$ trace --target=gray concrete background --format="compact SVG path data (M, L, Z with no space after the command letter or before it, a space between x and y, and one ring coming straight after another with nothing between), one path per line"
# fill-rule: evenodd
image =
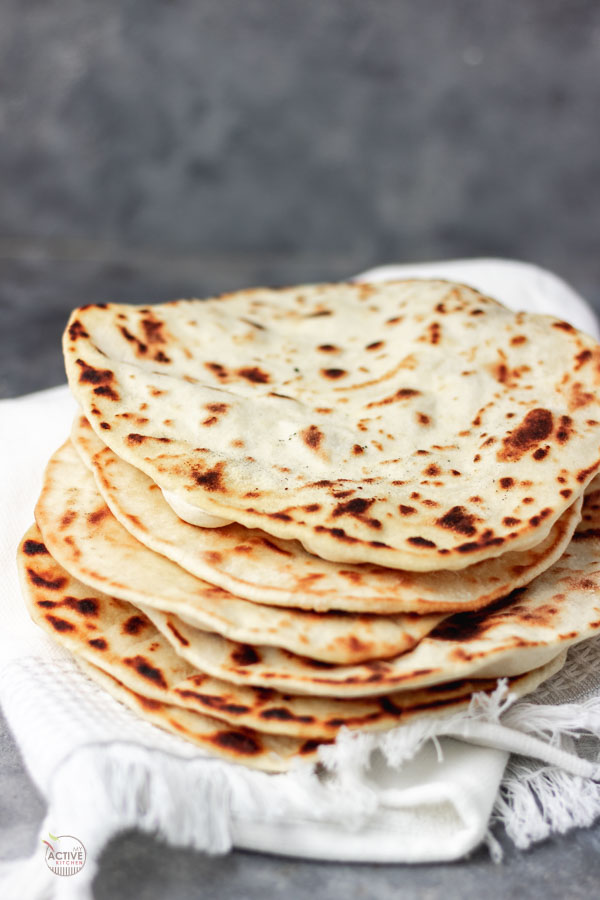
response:
M247 286L342 278L368 266L387 262L484 255L515 257L546 265L568 279L600 309L600 153L600 5L590 0L398 0L268 0L103 0L4 0L0 12L0 396L12 396L64 380L58 341L69 309L85 301L155 302ZM590 898L598 894L600 826L548 842L523 855L508 844L506 865L494 867L483 850L460 864L409 868L317 864L238 853L222 860L162 846L150 837L132 834L114 841L106 851L95 889L97 900L213 898L445 898ZM0 858L32 852L45 806L28 777L6 726L0 722Z
M518 257L552 267L600 307L600 278L598 177L600 173L600 5L592 0L436 0L305 0L143 0L5 0L0 12L0 307L4 337L0 366L0 393L9 395L63 380L57 341L68 310L81 302L105 300L151 302L263 283L276 284L339 278L378 263L478 255Z

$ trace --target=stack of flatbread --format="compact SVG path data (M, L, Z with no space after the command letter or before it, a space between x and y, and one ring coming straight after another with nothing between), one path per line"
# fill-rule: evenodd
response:
M89 675L140 715L216 754L269 771L284 771L296 758L313 759L319 744L334 740L340 729L385 730L424 715L453 713L504 676L517 696L532 690L562 665L567 647L600 629L600 495L593 480L600 467L600 345L562 320L511 311L468 287L443 281L412 280L374 285L357 283L249 290L212 299L145 307L100 305L77 308L65 332L64 353L70 387L81 408L70 436L49 461L32 528L21 541L19 557L25 601L34 620L74 654Z

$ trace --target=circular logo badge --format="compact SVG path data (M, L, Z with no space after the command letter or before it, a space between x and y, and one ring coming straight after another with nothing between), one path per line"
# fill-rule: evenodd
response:
M82 842L77 838L71 835L64 835L56 836L49 834L50 841L44 840L42 843L46 844L45 859L47 866L54 874L62 876L70 876L75 874L83 868L86 860L86 851Z

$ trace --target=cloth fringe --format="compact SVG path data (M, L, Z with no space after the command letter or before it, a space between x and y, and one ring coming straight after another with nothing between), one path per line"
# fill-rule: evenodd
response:
M316 820L335 820L343 827L356 831L376 811L379 800L364 776L375 750L380 750L389 766L398 770L429 741L445 735L479 740L476 729L491 728L504 735L506 744L523 744L523 734L529 735L537 758L557 760L565 767L547 766L533 770L523 759L513 757L507 767L492 819L503 824L511 840L522 850L552 833L590 824L600 813L600 783L573 773L584 763L600 781L600 767L562 748L583 733L600 737L600 699L551 707L522 701L515 706L504 681L491 695L474 695L468 710L440 719L424 718L380 735L342 730L335 744L321 747L319 755L325 778L300 765L282 778L241 770L217 760L187 759L128 743L92 744L68 756L54 774L49 794L49 809L40 833L40 840L50 832L60 835L62 823L85 842L87 863L77 875L62 879L40 866L39 851L31 859L0 866L0 897L12 900L90 900L100 854L107 841L120 831L136 828L153 834L167 843L188 846L210 854L224 854L232 847L231 824L236 814L250 820L275 821L289 815ZM501 859L501 847L490 832L486 840L493 860Z
M576 737L583 732L600 735L600 697L594 697L582 702L563 704L559 706L538 704L524 700L508 711L503 719L503 725L528 733L535 732L538 736L546 738L551 745L556 746L566 735Z
M553 767L545 767L531 772L526 765L510 764L503 780L493 813L492 820L503 825L508 836L519 849L525 849L555 833L563 834L576 827L588 827L600 814L600 785L594 781L576 776Z
M496 689L490 695L482 693L473 695L468 708L443 718L424 717L383 733L368 733L341 729L334 744L321 746L319 753L319 759L326 769L341 779L355 779L368 769L373 752L380 749L389 767L399 768L406 762L414 758L427 742L441 736L458 736L465 722L479 722L498 723L501 716L516 699L508 692L506 679L501 679Z
M488 695L481 693L473 696L468 709L442 718L422 718L381 734L355 732L342 728L335 743L321 748L319 758L326 768L341 779L360 780L360 775L369 768L369 762L374 751L379 749L390 767L397 768L415 756L428 741L444 736L456 737L464 740L513 752L526 752L529 757L560 767L574 775L591 778L600 778L600 767L560 747L560 740L584 732L600 736L600 698L577 704L550 706L519 702L513 710L509 710L516 698L508 692L506 679L502 679L494 692Z
M140 747L87 746L69 757L57 771L52 783L48 812L40 830L39 839L47 838L48 833L60 834L68 822L68 832L82 837L87 854L86 863L80 872L66 878L57 876L41 863L39 849L30 859L4 865L0 870L0 896L11 900L92 900L92 886L102 848L117 833L134 827L155 834L166 842L187 845L208 853L226 853L230 848L227 786L219 774L161 754L160 772L153 764L152 752Z
M531 763L522 757L511 757L504 775L491 820L502 824L508 836L519 849L525 849L555 833L563 834L576 827L589 827L600 814L600 743L594 757L588 764L593 771L592 777L584 777L556 766L532 767ZM565 754L564 745L571 746L569 756L585 763L576 753L577 740L584 735L600 738L600 698L595 697L579 703L571 703L558 706L522 701L506 713L502 725L530 734L547 742L547 746Z
M60 834L63 826L83 840L87 854L86 863L80 872L67 878L59 878L41 864L39 850L31 858L0 864L0 897L9 900L92 900L92 884L103 847L117 833L134 828L152 834L169 844L190 847L209 854L224 854L232 848L231 823L234 816L267 822L291 815L319 820L331 819L333 810L341 827L348 822L357 829L376 808L376 794L365 785L360 791L347 791L347 783L322 780L308 767L300 766L280 779L260 772L249 772L219 761L185 759L141 746L111 742L107 745L91 745L80 749L67 758L54 774L48 799L48 811L39 833L39 841L51 834Z

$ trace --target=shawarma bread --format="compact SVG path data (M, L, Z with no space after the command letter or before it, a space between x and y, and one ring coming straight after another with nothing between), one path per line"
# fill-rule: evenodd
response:
M600 493L586 497L584 516L569 546L560 560L526 587L518 590L484 610L456 614L444 620L412 650L391 659L374 660L351 666L329 665L271 647L239 644L197 629L171 615L147 608L146 612L156 626L189 662L215 677L235 683L274 688L283 692L309 694L314 696L361 697L376 696L466 678L511 677L543 666L563 650L598 633L600 623Z
M344 563L371 563L413 571L462 569L479 561L539 544L600 467L600 349L594 340L552 317L513 312L469 287L438 280L412 280L377 284L312 285L276 290L258 288L207 300L138 307L111 304L83 307L73 312L63 340L69 386L96 432L118 456L145 472L160 487L201 510L286 539L297 539L316 556Z
M321 559L307 552L298 541L287 541L235 524L220 528L199 528L182 521L165 501L159 488L149 477L117 456L100 441L85 418L78 415L74 423L71 437L83 461L93 471L98 489L114 516L141 543L168 558L198 577L254 602L322 611L332 609L388 615L401 612L422 614L446 613L480 608L530 581L558 559L568 544L580 516L580 499L570 506L555 524L541 544L524 551L513 551L462 570L417 573L366 565L341 564Z
M439 615L420 616L400 613L388 616L336 612L318 613L292 608L279 608L245 600L192 575L173 562L144 546L119 524L99 494L93 476L84 466L71 443L67 442L50 459L44 477L43 488L35 510L36 521L51 553L64 568L81 581L120 599L174 613L201 628L216 632L236 641L274 645L327 662L345 663L395 655L411 648L443 618Z
M318 745L315 741L298 739L255 732L250 729L229 726L224 722L198 713L191 710L149 698L130 689L116 677L95 666L79 656L77 662L81 669L109 694L129 708L141 718L163 729L200 747L209 754L255 769L275 774L285 772L299 759L314 763Z
M234 726L301 739L332 740L343 725L356 730L385 730L423 716L449 714L467 705L473 692L495 690L495 680L466 680L364 700L344 700L287 695L276 691L232 684L212 678L182 658L140 609L90 588L73 578L49 555L35 526L26 534L21 543L19 558L26 605L34 621L73 653L119 681L127 689L149 700L225 721ZM519 696L531 690L561 667L564 653L539 671L511 680L510 689Z

